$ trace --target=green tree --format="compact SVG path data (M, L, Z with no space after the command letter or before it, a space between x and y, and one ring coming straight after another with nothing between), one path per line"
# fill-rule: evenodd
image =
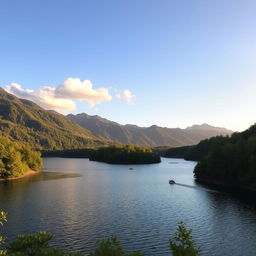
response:
M10 243L7 247L7 255L10 256L82 256L82 254L78 253L67 253L62 251L62 250L54 248L49 246L49 242L52 238L53 237L50 233L44 232L40 232L36 234L23 235L19 235L17 239Z
M29 169L38 170L42 168L42 161L41 154L32 150L24 144L19 142L15 142L6 137L0 136L0 178L18 177L26 173Z
M115 236L113 236L109 239L103 240L98 240L97 243L98 247L92 252L90 252L89 256L144 256L144 254L142 252L136 251L129 254L126 253L123 249L118 240Z
M195 244L194 240L193 240L191 235L192 231L191 229L186 229L184 224L182 221L178 223L178 226L177 231L174 236L174 237L169 240L169 246L172 252L173 256L195 256L199 255L200 251L200 250Z
M108 163L119 164L144 164L157 163L161 162L160 156L156 153L152 151L152 149L146 147L142 147L130 145L119 145L115 146L107 147L98 148L98 149L91 152L89 159L93 161L99 161Z
M17 256L83 256L83 254L76 252L72 252L68 253L56 248L51 247L49 243L53 236L49 233L45 232L40 232L36 234L23 235L19 235L17 239L12 242L7 246L6 250L1 250L0 255ZM197 256L200 252L200 248L196 247L191 235L192 230L187 230L185 227L183 222L178 222L178 229L173 238L169 240L169 245L173 256ZM117 238L113 235L111 238L97 241L97 248L93 251L90 252L89 256L144 256L144 253L137 251L130 253L125 252ZM0 214L0 225L7 221L7 213L2 211ZM0 236L0 244L4 243L5 239L4 237Z
M42 162L41 153L39 152L33 151L28 147L24 145L23 144L20 150L20 151L22 155L22 161L27 164L28 167L33 170L38 170L42 168Z

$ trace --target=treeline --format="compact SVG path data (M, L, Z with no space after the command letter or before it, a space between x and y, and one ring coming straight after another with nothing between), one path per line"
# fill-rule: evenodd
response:
M42 168L42 161L40 153L32 150L27 146L23 143L11 141L10 139L2 136L0 136L0 177L5 179L13 177L18 177L26 173L30 169L34 170L38 170Z
M241 133L234 133L229 137L218 136L201 141L199 145L175 148L171 148L162 153L162 156L168 157L181 158L188 160L198 161L194 171L195 177L197 181L212 184L233 188L240 188L250 190L256 190L256 125L253 126Z
M256 190L256 125L253 125L247 130L241 133L235 133L229 138L215 138L212 146L208 149L208 153L201 158L194 171L195 176L198 181L230 186L231 187L235 187L253 190Z
M92 161L97 161L116 164L140 164L159 163L161 160L159 154L155 152L150 148L146 147L142 147L130 145L112 145L114 146L95 148L95 147L80 149L57 150L51 151L41 151L43 157L53 157L76 158L88 158Z
M97 161L115 164L146 164L157 163L161 162L160 156L157 153L153 152L151 148L128 145L123 145L125 146L119 146L103 147L93 151L92 152L89 159L92 161Z
M43 157L55 157L72 158L90 158L92 152L96 150L96 148L86 148L82 149L73 149L61 150L45 151L41 151Z
M107 144L103 141L95 139L91 139L90 137L86 138L84 134L81 133L81 136L77 135L80 129L84 128L72 128L72 133L64 128L59 131L54 125L45 123L43 128L38 129L18 123L17 124L6 120L2 120L0 115L0 135L12 138L13 140L22 142L27 144L33 148L40 150L54 150L70 148L82 148L86 146L101 146Z
M165 150L163 150L160 152L161 156L169 158L182 158L186 159L187 157L188 152L189 152L196 146L185 146L181 147L169 148Z
M224 144L229 137L218 136L216 137L212 137L212 138L201 141L199 144L191 146L187 146L174 148L170 148L163 152L162 156L166 157L179 158L183 158L186 160L198 161L208 154L211 149L217 145L221 145Z

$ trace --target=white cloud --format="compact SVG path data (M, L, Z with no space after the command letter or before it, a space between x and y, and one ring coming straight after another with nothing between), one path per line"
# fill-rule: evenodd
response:
M55 88L45 86L40 88L36 90L31 90L23 89L20 85L16 83L12 83L12 84L5 86L4 89L8 92L17 96L18 97L30 100L34 102L42 107L47 109L62 110L72 110L76 109L76 105L75 102L69 99L57 98L55 96Z
M89 103L89 107L93 107L97 104L98 104L102 101L111 101L112 97L109 93L109 92L108 88L103 88L93 89L93 87L92 83L88 80L81 81L80 79L68 78L64 83L56 88L55 93L56 97L65 98L83 101L87 101Z
M76 105L75 100L83 101L87 102L90 108L94 107L95 105L99 104L103 101L111 101L112 97L109 93L108 88L103 88L93 89L92 83L88 80L82 81L77 78L69 78L64 81L64 83L56 87L43 86L38 89L34 90L23 89L21 85L13 83L4 87L6 91L19 97L31 100L38 104L44 108L49 109L60 110L58 111L67 110L76 110Z
M118 94L116 95L117 97L118 98L129 104L133 103L134 99L135 99L135 95L130 92L132 91L125 89L127 90L124 90L122 94Z

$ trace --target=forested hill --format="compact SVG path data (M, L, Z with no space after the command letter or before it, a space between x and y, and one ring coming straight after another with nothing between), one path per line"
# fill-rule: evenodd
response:
M225 142L226 141L226 137L221 136L217 136L209 139L202 140L201 142L196 145L190 146L179 147L166 149L161 152L161 156L165 157L174 158L183 158L186 160L198 161L208 154L212 147L213 147L217 144L221 144ZM157 148L156 151L160 151Z
M151 147L162 146L176 147L190 145L194 145L198 143L202 140L208 138L219 135L228 135L232 134L232 131L226 129L212 126L205 124L192 126L185 129L160 127L155 125L148 127L141 127L134 125L122 125L99 116L91 116L84 113L75 115L71 114L66 117L77 123L86 129L90 130L94 135L106 139L111 140L117 143L126 144L130 144L142 146L147 146Z
M228 137L219 136L204 140L195 146L191 146L172 148L162 151L162 156L177 158L183 158L187 160L199 161L194 171L195 176L198 181L205 183L219 185L226 187L242 188L249 190L256 190L256 125L253 126L241 133L235 133Z
M104 140L98 138L89 131L83 128L77 124L71 121L64 116L60 114L45 110L29 100L20 99L0 88L0 135L6 136L14 140L24 142L36 149L42 149L49 150L79 148L94 145L104 145Z
M207 153L200 161L197 165L194 172L198 181L235 187L253 190L256 190L256 125L254 125L244 132L234 134L229 138L216 138L214 143L211 146Z
M147 164L160 163L161 161L160 157L157 153L153 152L150 148L127 145L121 145L123 146L118 145L120 146L103 147L98 149L91 152L89 159L92 161L97 161L109 163L114 164Z
M231 134L233 132L226 129L210 126L205 124L201 125L196 125L185 129L175 128L165 128L154 125L150 127L145 128L134 125L122 125L97 116L90 116L86 114L70 115L66 117L54 111L47 111L31 101L18 98L0 88L0 135L7 136L15 140L24 142L28 144L33 148L47 150L75 149L93 146L99 146L113 143L122 144L129 144L152 147L165 145L174 147L186 145L192 145L197 144L200 140L214 136Z

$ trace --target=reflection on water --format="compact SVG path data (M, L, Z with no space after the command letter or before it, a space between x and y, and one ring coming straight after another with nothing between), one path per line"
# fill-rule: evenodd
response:
M40 180L46 180L44 181L49 180L57 179L74 178L82 176L80 175L82 174L70 173L53 172L49 172L45 171L43 172L42 172L40 176ZM38 179L34 180L32 181L38 181Z
M256 251L256 205L254 201L249 199L245 202L244 198L235 197L224 192L218 192L195 183L193 179L193 169L196 163L179 159L163 159L161 164L130 166L114 165L92 162L85 159L77 159L45 158L44 163L45 170L40 174L22 179L9 182L0 183L0 208L9 212L7 225L2 228L9 241L20 233L30 233L45 230L55 234L53 244L69 250L79 250L86 253L95 246L95 240L117 234L127 251L140 249L152 256L163 255L170 255L168 247L168 240L175 231L178 220L183 220L193 231L193 237L201 247L204 255L220 255L249 256ZM169 179L173 179L179 184L173 185L168 185ZM131 166L133 170L129 170Z

